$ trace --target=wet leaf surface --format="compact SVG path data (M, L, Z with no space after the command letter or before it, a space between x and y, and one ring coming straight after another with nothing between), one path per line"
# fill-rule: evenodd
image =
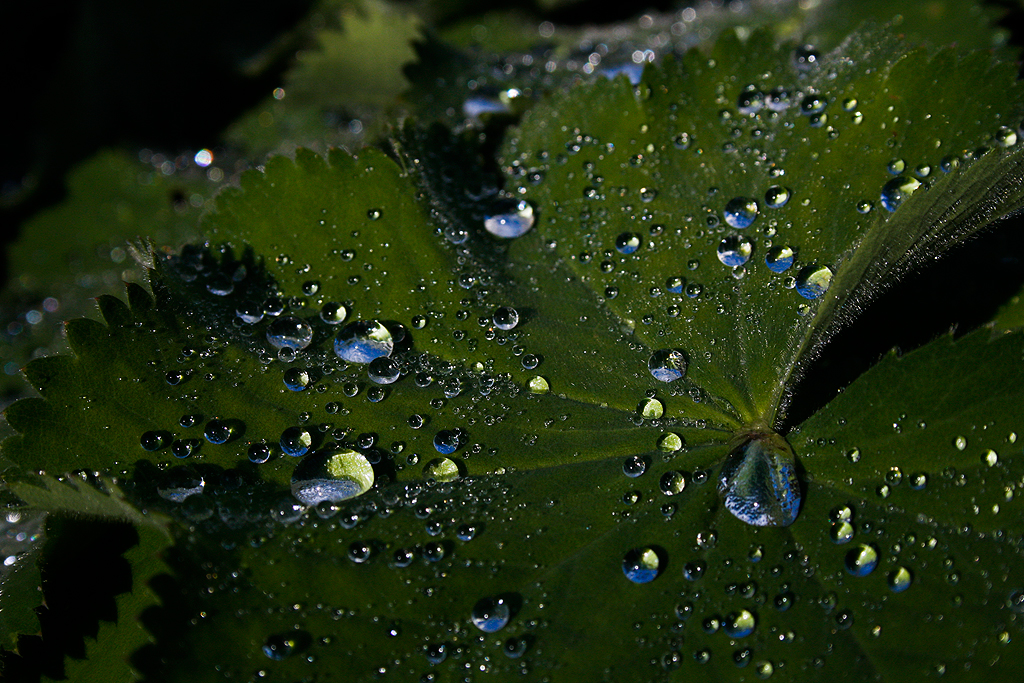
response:
M1016 438L1021 336L981 330L957 341L944 337L903 358L888 357L783 440L774 433L795 377L822 343L893 279L1020 206L1024 157L1016 138L1023 103L1013 68L980 53L908 51L885 31L855 35L833 54L777 45L769 32L726 34L713 49L647 68L637 87L621 76L556 93L530 109L491 162L501 131L453 133L407 125L390 149L275 158L221 195L201 226L211 242L170 254L149 254L151 293L129 284L126 303L109 296L97 300L103 320L68 323L71 356L37 359L25 372L41 396L13 404L6 417L19 434L3 443L3 456L27 472L112 472L130 503L65 483L14 489L35 508L113 518L138 525L141 544L126 551L136 582L99 626L87 660L64 663L77 676L144 674L152 680L305 679L344 669L349 680L444 681L479 675L607 680L919 680L949 671L968 681L1000 674L1016 661L1022 587L1012 581L1022 542L1013 507L1021 472ZM149 514L173 515L174 548L151 532ZM176 580L147 586L170 567Z

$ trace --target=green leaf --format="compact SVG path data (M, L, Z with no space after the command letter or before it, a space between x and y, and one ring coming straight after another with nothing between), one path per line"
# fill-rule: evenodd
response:
M1024 338L1019 332L997 335L984 328L956 341L949 335L901 358L892 353L789 436L809 474L807 505L792 533L810 557L817 558L816 572L822 591L831 591L839 608L853 610L855 620L851 633L870 661L883 662L900 653L908 676L925 677L945 670L967 680L976 661L995 667L983 675L1001 676L1020 659L1020 602L1024 586L1016 569L1021 528L1019 489L1024 466L1021 456L1020 375ZM851 577L842 569L850 556L866 544L878 552L878 567L866 577ZM894 594L888 586L900 566L909 571L912 582L905 593ZM836 509L849 509L851 527L841 524ZM835 545L828 536L837 536L842 542Z
M1000 126L1020 119L1021 93L1010 65L994 65L985 53L903 51L898 43L879 34L851 37L839 51L821 56L809 70L796 65L790 49L775 47L767 33L755 33L747 42L726 35L708 58L691 52L679 62L648 69L638 91L622 78L576 89L530 111L504 151L503 165L513 180L508 192L533 203L542 214L537 230L510 246L509 260L537 269L537 253L561 281L567 274L605 296L608 308L635 330L637 340L654 350L670 343L685 350L691 359L689 377L740 422L773 424L801 367L823 341L879 290L906 271L1020 205L1021 151L998 148L972 162L974 151L997 137L1015 146L1017 131ZM893 214L884 208L883 188L894 179L890 166L911 185L931 186L908 197ZM791 102L782 112L740 106L778 87L786 88ZM756 201L758 215L750 228L728 218L729 202ZM796 252L796 263L786 273L773 273L764 260L782 247ZM812 272L828 290L812 301L800 296ZM615 242L634 237L642 244L636 253L623 254ZM685 278L684 293L671 294L666 277ZM783 207L772 208L769 194L784 191L790 197ZM733 268L723 264L742 261L752 251L749 262Z
M214 245L153 259L152 294L130 285L127 305L109 296L98 301L106 324L79 320L67 327L74 358L40 359L26 371L43 398L18 402L7 413L20 435L4 442L3 455L27 470L112 469L129 480L135 505L169 511L187 528L174 556L175 574L195 580L148 621L159 642L141 667L156 678L197 680L254 675L299 680L342 669L353 680L455 679L471 670L529 677L548 671L581 680L801 678L819 669L836 681L925 678L943 664L981 679L1005 640L1017 643L1015 619L985 631L1015 603L1010 582L971 568L955 579L976 592L959 600L979 608L961 613L923 602L946 593L943 560L908 552L913 615L963 627L942 635L940 659L924 637L891 644L912 623L890 613L883 580L896 546L880 547L889 532L908 548L927 532L955 562L1008 577L1020 533L935 512L904 515L866 496L867 481L836 479L823 452L833 434L810 421L793 440L804 490L799 519L786 528L750 526L718 494L724 469L763 455L785 487L787 444L769 430L814 349L880 287L1019 205L1022 153L1001 125L1021 119L1021 98L1012 67L993 65L989 56L905 51L883 33L857 37L807 70L765 32L724 39L712 54L648 69L638 90L624 79L586 84L532 108L502 154L508 198L528 200L537 220L531 232L509 241L481 229L499 197L485 145L428 130L403 132L392 158L379 150L276 158L223 194L203 225ZM984 382L1021 353L1019 335L951 354L937 341L896 371L888 360L864 392L893 387L892 401L916 397L918 412L937 424L978 397L965 358L981 353ZM388 385L357 361L340 362L333 345L352 321L387 323L399 377ZM834 549L828 520L838 486L855 499L860 538L874 539L883 566L865 577L845 578L848 548ZM754 225L733 231L750 239L755 257L739 272L718 261L724 205L733 197L754 197L761 205ZM832 269L823 295L803 302L763 260L769 241L796 249L795 280L806 280L805 265ZM896 156L929 180L895 211L856 212L858 201L879 196ZM788 110L740 115L735 104L746 84L792 88ZM1001 468L950 500L988 505L1019 477L1012 450ZM688 357L686 377L666 383L648 365L656 351L678 348ZM495 633L473 624L479 600L504 598L510 621ZM274 349L274 327L308 325L308 347ZM1010 429L1017 383L993 409L992 429ZM313 451L300 460L282 454L290 430L301 433ZM881 402L860 417L864 430L895 419ZM812 92L824 101L828 121L795 111ZM793 196L781 207L763 205L770 185L784 185ZM937 358L948 364L948 395L933 395ZM356 478L332 479L347 459L364 461ZM352 501L337 493L364 484L372 468L374 486ZM249 463L249 446L272 446L269 462ZM207 433L197 452L167 446ZM1007 148L975 153L998 133ZM946 156L961 163L946 175L937 169ZM323 320L343 303L346 320Z
M26 510L8 510L0 526L6 537L3 544L4 567L0 571L0 631L3 637L0 641L0 649L16 650L18 634L31 634L39 631L39 622L36 612L42 601L40 570L37 563L42 519Z
M91 298L120 289L122 280L141 280L143 274L131 257L126 242L145 236L155 244L175 249L198 236L194 226L202 208L216 187L197 166L177 170L173 160L166 162L165 171L140 162L119 151L107 150L77 166L68 176L68 196L62 203L38 213L21 227L19 238L9 248L9 270L18 275L1 294L6 343L0 349L0 359L4 366L4 394L24 394L25 388L18 373L32 357L66 350L59 321L88 314Z

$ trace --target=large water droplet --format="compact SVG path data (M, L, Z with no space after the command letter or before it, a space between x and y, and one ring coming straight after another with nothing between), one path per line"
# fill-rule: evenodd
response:
M269 343L277 349L290 349L298 351L306 348L312 340L313 334L312 328L305 322L297 318L288 316L276 319L267 327L266 336Z
M725 265L731 267L736 267L744 265L750 258L752 251L752 244L749 239L742 236L731 235L724 238L720 243L717 250L717 258Z
M664 382L671 382L681 379L686 373L688 363L686 353L680 349L663 349L653 352L649 360L648 365L651 374L658 380Z
M749 439L730 453L720 473L718 489L723 498L725 506L738 519L755 526L787 526L795 520L799 511L801 499L800 485L797 479L793 453L788 444L777 434L759 434Z
M531 204L524 200L502 199L495 202L492 206L489 214L484 218L484 227L489 233L498 237L509 239L519 237L531 229L535 221L534 210Z
M631 549L625 554L622 565L625 576L631 581L638 584L644 584L653 581L657 576L660 570L661 561L656 551L650 547Z
M455 481L461 477L461 473L458 462L449 458L446 457L442 458L437 458L429 462L424 468L424 478L429 480L431 479L438 482L444 482Z
M291 481L291 490L296 499L306 505L316 505L325 501L335 503L361 495L370 489L374 482L374 472L371 464L363 454L353 450L346 449L338 451L324 450L313 454L303 459L296 465Z
M369 363L377 358L390 355L394 348L394 341L391 331L384 325L376 320L361 320L346 325L338 334L334 343L334 349L337 356L348 362L364 364Z
M474 626L486 633L493 633L499 631L507 625L511 617L511 610L507 600L501 597L487 597L478 601L471 612L471 620Z
M904 176L898 176L885 183L881 192L881 202L883 207L889 212L893 212L909 197L921 186L920 182L912 177Z
M737 197L728 201L724 210L724 218L727 224L735 228L741 229L749 227L754 221L758 213L758 205L755 199L744 197Z
M441 430L435 436L433 440L433 444L436 450L443 455L449 455L455 452L461 446L461 433L457 430Z

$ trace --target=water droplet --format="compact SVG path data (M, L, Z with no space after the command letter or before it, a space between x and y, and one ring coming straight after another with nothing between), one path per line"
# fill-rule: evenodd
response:
M370 380L377 384L391 384L398 380L400 376L400 367L397 361L392 358L385 356L381 356L371 360L367 368L367 373Z
M346 318L348 313L347 309L343 304L335 302L328 302L323 305L320 312L320 317L322 321L328 324L334 325L342 323Z
M312 328L305 322L297 318L288 316L276 319L267 327L266 336L269 343L276 349L291 349L297 351L304 349L309 345L313 337Z
M993 449L988 449L984 451L981 457L982 463L990 467L995 466L999 461L998 455Z
M856 208L859 214L866 214L871 212L874 206L872 202L868 200L862 200L857 203Z
M439 482L446 482L458 480L461 476L461 472L458 463L454 460L446 457L444 458L437 458L429 462L424 468L424 478L433 480Z
M294 653L298 647L298 640L294 636L288 635L275 635L268 637L261 649L267 658L276 661L282 661Z
M217 445L223 444L230 440L234 432L232 425L228 422L216 419L212 419L207 424L204 430L204 436L209 443Z
M533 206L525 200L501 199L492 204L489 214L484 218L484 226L487 232L497 237L509 239L520 237L531 229L535 222L535 218Z
M829 289L833 275L831 269L826 266L806 266L799 274L796 280L796 290L799 295L810 300L817 299Z
M297 426L293 426L285 429L282 433L280 439L280 445L283 452L288 455L294 457L300 457L306 454L312 445L313 441L312 435L309 431Z
M667 471L662 476L660 480L660 488L663 493L670 496L680 494L685 488L685 478L683 474L677 471Z
M906 176L898 176L885 183L882 189L880 197L883 208L890 212L893 212L922 185L917 179Z
M1017 133L1012 129L1006 126L999 126L994 137L995 142L998 146L1006 148L1014 146L1017 142Z
M264 316L264 312L260 304L250 300L246 300L239 303L236 309L236 315L243 323L250 324L255 324L261 322Z
M781 208L787 204L791 197L791 193L789 189L778 185L773 185L765 192L765 202L767 207L772 208Z
M725 507L740 520L755 526L787 526L796 520L801 500L800 485L797 479L793 454L788 444L780 436L761 434L749 439L730 453L720 473L718 489L723 498Z
M734 612L727 615L723 623L723 629L728 636L732 638L740 638L748 636L754 631L756 624L756 619L753 613L748 610L744 609L737 612Z
M766 265L772 272L781 273L787 271L793 264L795 260L795 254L792 248L785 246L774 246L766 253L765 260Z
M296 499L306 505L317 505L325 501L335 503L361 495L370 489L374 482L374 473L372 465L364 455L351 449L334 451L326 450L316 452L306 457L296 465L291 480L291 490Z
M256 464L261 464L268 461L272 453L272 449L268 444L261 442L250 444L248 451L248 457L250 461Z
M366 364L377 358L390 355L394 348L394 339L390 330L377 320L366 320L352 322L339 331L334 343L334 351L339 358L348 362Z
M286 370L283 377L283 381L285 385L289 390L298 392L307 389L311 383L311 378L309 372L303 368L293 367Z
M425 652L428 662L435 665L443 663L446 659L448 655L448 647L446 643L437 643L428 645Z
M665 452L675 452L681 450L684 445L684 439L678 434L669 432L660 436L657 442L658 449Z
M796 69L800 71L808 71L818 66L820 59L820 54L814 46L810 45L804 45L795 49L793 55L793 63Z
M956 449L960 451L964 451L968 445L968 441L963 435L955 437L953 444Z
M804 97L800 104L800 114L807 116L811 116L823 112L827 105L827 100L822 96L815 94L811 94Z
M691 136L685 132L680 132L673 139L673 143L677 149L684 150L689 149L691 142Z
M171 451L174 457L183 459L189 457L198 453L202 443L197 439L180 439L174 441L171 446Z
M907 568L900 566L888 573L887 580L888 586L893 592L898 593L902 592L908 589L912 582L912 574Z
M752 244L749 239L742 236L731 235L724 238L720 243L717 249L717 258L725 265L731 267L738 267L744 265L750 258L752 251Z
M436 450L443 455L449 455L455 452L461 446L461 433L456 430L441 430L435 436L433 440L433 444Z
M839 544L844 544L852 540L855 534L855 529L849 521L842 520L833 522L830 528L830 536L834 543Z
M147 431L140 436L140 444L144 450L152 452L159 450L167 446L172 441L172 435L164 431Z
M497 309L493 315L492 321L495 327L502 330L512 330L519 324L519 315L515 308L504 306Z
M755 114L763 108L765 99L764 94L757 89L755 85L747 85L740 94L737 101L737 108L740 113L751 116Z
M511 616L511 610L507 600L501 597L487 597L478 601L473 608L471 614L471 623L485 633L493 633L499 631L509 623Z
M642 400L638 406L638 412L644 419L658 419L662 417L664 413L664 406L661 401L655 398Z
M878 554L877 550L874 546L867 544L859 544L848 552L845 558L845 567L847 572L854 576L861 577L869 575L876 568L878 561Z
M671 382L681 379L686 373L688 362L685 352L680 349L670 349L657 350L653 352L648 362L648 367L653 377L661 382Z
M634 455L625 459L622 466L623 472L627 477L635 478L644 474L647 466L646 462L642 456Z
M536 368L540 363L540 359L537 355L533 354L525 354L521 360L521 364L524 369L528 370L532 370Z
M642 239L637 233L629 232L623 232L617 236L615 243L615 247L618 252L625 255L631 254L637 251L640 247L642 243Z
M506 656L512 659L517 659L523 656L529 647L530 641L529 636L519 637L520 638L512 637L506 639L503 644L502 650Z
M736 229L743 229L748 227L753 223L757 216L758 212L758 206L756 200L744 197L737 197L730 200L726 205L724 211L724 218L727 224Z
M661 562L657 552L652 547L644 547L630 550L625 554L622 565L623 572L627 578L634 583L643 584L653 581L659 573Z
M547 380L541 376L535 376L529 380L527 385L529 390L533 393L538 394L545 394L550 392L550 386Z
M782 86L778 86L767 93L765 100L765 104L768 109L778 112L785 111L791 105L791 96L789 91Z
M905 170L906 166L905 161L902 159L897 158L890 161L887 165L887 171L892 175L896 176L900 174Z

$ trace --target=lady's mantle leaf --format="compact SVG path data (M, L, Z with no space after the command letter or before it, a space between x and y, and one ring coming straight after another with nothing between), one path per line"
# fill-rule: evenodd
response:
M1019 331L994 337L983 328L956 342L948 335L902 358L891 354L790 435L791 442L803 455L809 478L807 506L791 533L813 560L816 579L833 615L850 614L849 635L881 672L885 661L900 661L904 679L950 672L963 679L1006 677L1021 657L1024 580L1020 574L1022 523L1020 488L1024 473L1020 436L1024 431L1020 409L1024 383L1024 336ZM877 567L851 568L858 558L877 556Z
M510 262L580 281L606 299L606 306L650 349L676 345L689 353L691 380L730 409L740 422L772 424L797 371L820 343L872 295L910 267L1021 205L1024 156L1016 144L1024 102L1013 65L993 65L989 54L906 52L883 34L854 36L833 53L813 56L775 47L769 35L756 32L746 43L731 35L720 40L709 58L691 52L679 62L648 68L638 89L621 79L579 88L529 112L503 154L513 196L532 202L540 216L536 230L509 247ZM558 285L554 278L540 285L550 291ZM979 157L979 147L996 147Z

